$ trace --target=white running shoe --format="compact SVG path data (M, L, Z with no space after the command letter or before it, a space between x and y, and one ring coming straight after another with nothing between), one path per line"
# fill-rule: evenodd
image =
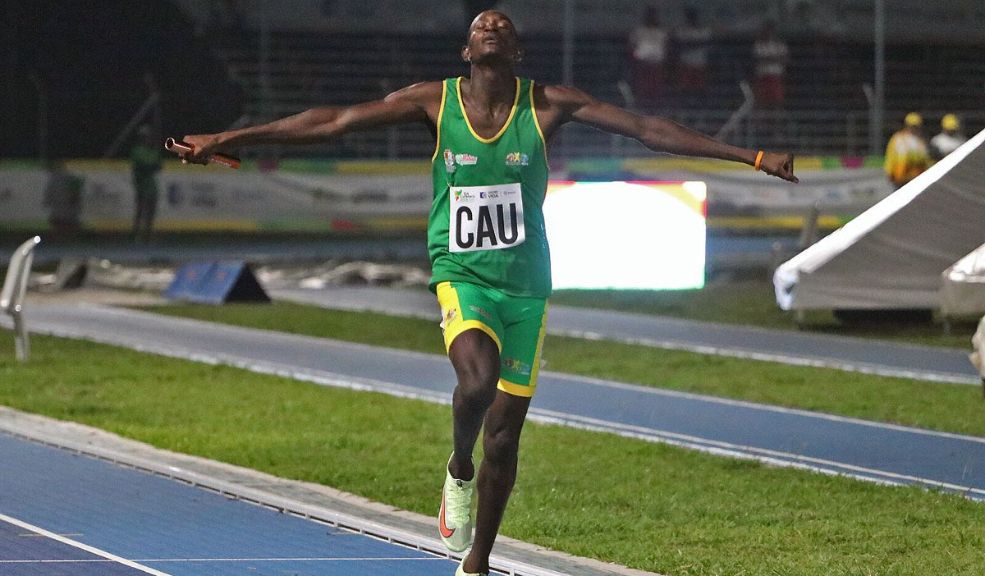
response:
M467 549L471 543L473 526L472 511L472 503L475 490L475 479L468 481L459 480L452 477L446 466L446 478L444 484L438 518L439 533L443 542L448 549L454 552L461 552Z

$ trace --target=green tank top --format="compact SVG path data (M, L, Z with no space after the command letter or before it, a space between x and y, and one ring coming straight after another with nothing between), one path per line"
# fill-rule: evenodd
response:
M514 296L547 298L551 291L550 259L542 208L548 181L548 167L545 142L533 106L533 84L532 80L516 78L516 98L508 119L498 134L486 139L475 133L465 114L460 89L462 78L450 78L443 82L442 102L437 123L437 142L432 161L434 196L428 223L428 251L432 266L431 289L443 281L464 281L499 290Z

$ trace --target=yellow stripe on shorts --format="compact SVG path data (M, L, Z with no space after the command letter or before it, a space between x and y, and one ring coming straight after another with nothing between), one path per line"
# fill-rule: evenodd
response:
M501 354L502 344L499 337L493 329L486 324L478 320L463 320L459 299L456 289L448 282L441 282L436 287L437 298L441 309L442 319L441 326L443 330L444 339L447 352L456 337L467 330L472 329L479 329L491 337Z

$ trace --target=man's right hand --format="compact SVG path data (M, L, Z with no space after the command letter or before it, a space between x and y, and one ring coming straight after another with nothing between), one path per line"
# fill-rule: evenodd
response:
M191 163L205 165L209 163L210 156L217 151L218 139L216 134L208 134L204 135L186 135L181 139L186 144L192 146L193 150L191 153L180 155L183 163Z

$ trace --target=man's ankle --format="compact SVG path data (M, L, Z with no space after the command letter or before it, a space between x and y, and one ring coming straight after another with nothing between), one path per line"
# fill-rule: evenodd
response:
M447 469L452 478L468 482L474 479L475 474L474 465L470 457L465 463L459 462L454 455L449 460Z
M490 571L488 564L488 560L482 563L477 560L473 560L471 552L464 560L462 567L465 572L471 574L488 574Z

